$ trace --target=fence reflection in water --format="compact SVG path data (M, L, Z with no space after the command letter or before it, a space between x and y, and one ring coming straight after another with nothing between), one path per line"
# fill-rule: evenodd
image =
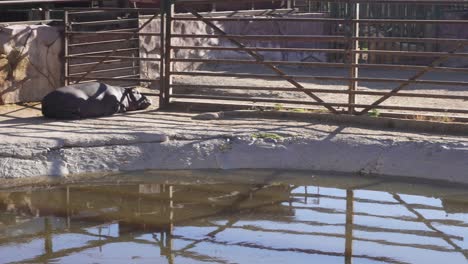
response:
M343 189L328 185L320 186L296 186L284 182L273 184L211 184L171 185L150 183L86 186L77 185L25 192L0 192L1 218L0 254L3 262L36 262L54 260L69 263L75 261L85 262L138 261L158 260L170 263L189 261L202 261L220 263L247 263L256 258L271 263L319 261L325 263L373 262L378 263L438 263L442 260L452 263L466 263L468 244L468 193L449 194L446 189L435 193L446 198L436 198L390 191L380 191L364 188ZM22 249L22 254L15 253L18 248Z

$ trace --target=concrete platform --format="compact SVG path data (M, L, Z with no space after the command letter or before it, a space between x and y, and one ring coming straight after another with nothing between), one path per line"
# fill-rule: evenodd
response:
M164 112L153 109L100 118L68 121L48 119L41 116L39 104L9 105L0 107L0 178L18 178L42 176L61 176L87 173L159 169L277 169L327 171L353 173L364 175L412 177L468 184L468 127L464 124L440 124L421 121L404 121L366 118L356 119L352 117L294 113L254 112L227 112L222 118L211 120L199 120L191 119L198 113Z

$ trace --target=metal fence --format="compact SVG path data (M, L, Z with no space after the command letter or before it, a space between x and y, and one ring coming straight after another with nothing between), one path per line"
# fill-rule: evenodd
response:
M68 9L64 11L65 37L65 84L96 81L100 81L115 85L126 87L140 86L144 82L154 82L158 79L142 78L140 72L142 61L151 61L157 64L161 61L160 57L144 58L140 56L140 39L145 36L156 36L160 39L160 32L145 32L148 24L154 20L160 21L160 9L114 8L82 8L78 9ZM149 16L147 23L140 23L140 16Z
M213 0L179 0L175 1L162 1L161 16L158 21L161 32L141 33L142 24L135 32L117 32L89 31L85 34L133 36L147 37L146 41L159 43L157 77L150 79L134 76L132 82L159 82L160 106L165 107L173 102L230 104L259 107L293 108L299 111L319 108L335 114L371 115L390 114L402 117L430 118L436 116L443 119L466 117L468 110L466 89L468 85L468 33L467 29L468 20L467 1L407 1L385 0L380 1L354 0L302 1L291 2L296 8L210 12L199 12L197 6L222 2ZM108 59L125 59L115 56L119 49L112 50L93 64L102 64ZM91 78L88 71L84 74L72 73L67 75L68 80L79 81ZM70 21L67 17L67 36L84 33L70 28ZM79 54L81 59L101 56ZM143 20L140 14L136 18L148 24L156 22ZM153 58L143 58L131 58L136 61L145 61ZM76 59L77 55L67 54L67 59ZM131 9L136 13L144 9Z

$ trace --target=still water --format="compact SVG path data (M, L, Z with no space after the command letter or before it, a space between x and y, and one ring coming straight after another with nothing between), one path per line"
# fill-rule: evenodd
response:
M34 188L26 186L0 190L0 263L345 263L445 263L449 264L468 263L468 189L464 186L451 186L348 176L317 175L300 172L256 171L215 172L143 172L138 175L116 175L73 182L51 183Z

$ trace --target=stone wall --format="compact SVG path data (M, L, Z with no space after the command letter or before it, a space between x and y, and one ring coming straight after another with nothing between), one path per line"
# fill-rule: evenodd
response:
M47 25L12 25L0 28L0 104L23 102L39 101L49 92L62 85L63 75L63 60L61 56L63 52L62 39L59 28Z

